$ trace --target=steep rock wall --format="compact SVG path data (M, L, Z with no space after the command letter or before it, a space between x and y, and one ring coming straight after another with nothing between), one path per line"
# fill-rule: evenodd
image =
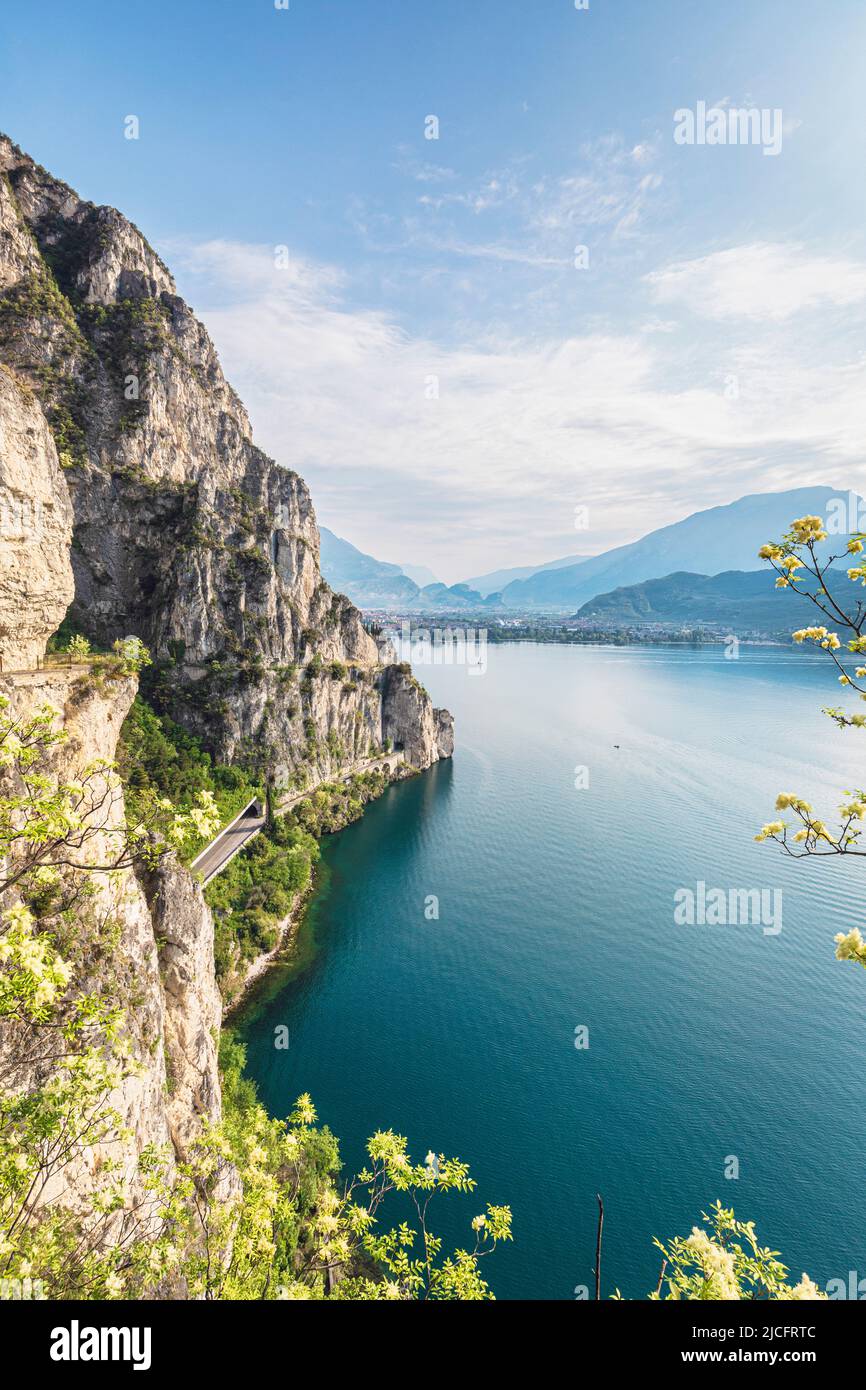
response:
M54 442L40 405L28 385L0 363L0 653L6 670L33 668L44 651L46 638L59 625L74 594L70 553L72 534L72 510L57 458Z
M222 1112L216 1050L222 1012L213 972L213 923L198 885L171 859L146 878L147 893L132 869L87 871L88 896L82 900L79 937L88 944L75 973L82 988L98 988L124 1009L123 1037L137 1068L110 1098L130 1136L106 1148L122 1167L132 1203L143 1195L135 1167L140 1154L148 1144L182 1157L206 1118L216 1122ZM55 727L63 729L67 738L52 751L49 774L60 783L77 777L93 763L113 761L120 730L137 688L135 677L95 683L85 669L50 669L38 672L0 677L0 691L9 701L11 713L25 717L48 704L56 711ZM5 1088L32 1087L51 1073L55 1049L64 1046L58 1036L53 1050L43 1037L34 1053L22 1028L0 1025L0 1068ZM124 822L123 796L118 787L92 822L101 828L72 858L92 866L108 862L117 845L111 833ZM85 1206L103 1154L98 1144L42 1194L45 1201L56 1199L62 1181L64 1202ZM10 906L15 894L10 889L0 907Z
M245 409L225 380L207 333L177 294L171 275L137 229L112 208L93 207L0 136L0 501L39 516L37 529L0 531L0 691L20 715L50 703L69 737L53 754L53 775L64 781L95 760L113 760L136 679L95 680L85 667L35 669L71 601L72 625L103 646L132 633L141 637L158 659L152 694L224 759L253 759L280 783L313 784L361 761L390 740L417 770L453 752L453 724L404 668L383 661L350 600L329 590L319 571L319 533L307 488L296 474L274 463L254 445ZM137 1157L151 1143L182 1157L205 1120L219 1119L221 1102L216 1053L221 1011L213 970L213 923L199 887L174 861L146 874L97 874L95 904L114 925L113 949L89 962L90 978L123 1004L130 1052L140 1066L113 1100L131 1133L118 1150L135 1198ZM19 1029L0 1027L0 1070L4 1087L32 1085L51 1070L52 1057L28 1055ZM75 1171L64 1173L68 1200L85 1204L101 1156L93 1151ZM124 818L123 797L117 794L105 833Z
M319 571L319 534L308 490L296 473L278 465L254 445L246 411L226 381L206 331L177 293L170 273L134 226L113 209L88 204L0 136L0 356L34 387L51 425L75 510L73 623L102 645L133 632L144 640L160 663L160 696L176 719L203 735L219 757L265 759L277 782L289 782L302 768L310 783L332 775L390 735L405 744L409 763L422 769L450 751L450 720L435 713L424 691L391 707L392 694L398 691L352 603L329 589Z

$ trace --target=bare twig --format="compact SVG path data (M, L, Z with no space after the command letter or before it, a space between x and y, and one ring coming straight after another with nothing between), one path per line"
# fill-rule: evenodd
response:
M601 1268L602 1242L604 1219L604 1207L603 1200L600 1194L596 1194L599 1208L599 1213L597 1233L595 1277L595 1297L598 1302L601 1297Z

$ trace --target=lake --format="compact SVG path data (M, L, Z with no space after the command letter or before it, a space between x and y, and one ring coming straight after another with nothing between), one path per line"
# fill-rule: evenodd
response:
M795 1278L866 1278L866 1242L859 1213L866 1125L866 971L834 960L833 934L860 924L866 869L857 859L796 861L753 838L783 790L810 798L831 826L844 790L860 782L866 731L841 732L819 711L841 699L829 659L781 648L740 646L739 660L726 660L723 648L492 645L485 675L463 667L419 667L418 677L456 715L456 757L386 795L324 849L322 883L304 928L301 968L275 971L241 1021L250 1070L270 1111L283 1116L304 1090L339 1138L347 1170L361 1166L365 1137L384 1127L405 1134L418 1161L431 1149L468 1160L479 1189L470 1198L435 1198L431 1225L453 1243L472 1243L467 1221L489 1201L513 1207L515 1242L484 1263L498 1298L569 1299L592 1282L597 1191L605 1200L604 1292L642 1298L657 1282L660 1260L651 1238L686 1234L716 1197L756 1224L761 1241L781 1251ZM781 894L780 931L760 920L734 925L677 925L674 894L699 885ZM274 1049L274 1028L289 1027L289 1050ZM428 920L424 905L438 898L438 920Z

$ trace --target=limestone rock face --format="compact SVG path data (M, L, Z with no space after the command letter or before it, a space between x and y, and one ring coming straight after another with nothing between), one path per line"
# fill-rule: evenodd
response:
M173 1065L164 1022L167 1014L152 916L135 874L128 869L112 874L97 872L88 877L96 896L89 900L88 921L111 923L111 959L104 959L96 934L89 946L89 927L83 918L79 937L85 943L78 971L85 987L92 987L98 975L111 998L125 1006L125 1037L134 1060L142 1064L138 1073L128 1077L110 1101L131 1131L131 1138L113 1146L113 1154L120 1158L133 1194L137 1189L136 1160L148 1143L168 1148L172 1141L167 1109L167 1065ZM0 691L10 702L11 713L26 716L47 705L57 711L56 725L68 736L54 749L50 773L60 781L70 780L98 760L113 760L121 727L136 690L134 678L112 682L110 689L82 688L81 672L56 669L0 678ZM42 1039L36 1057L29 1056L14 1027L0 1027L0 1056L3 1060L3 1085L11 1089L38 1083L54 1066L53 1056ZM119 792L107 802L107 811L99 820L100 830L79 853L80 862L106 863L111 847L111 832L121 824L125 805ZM86 1203L92 1174L99 1165L100 1153L95 1149L81 1165L63 1171L63 1185L69 1189L63 1200ZM218 1094L218 1076L213 1067L211 1081ZM57 1194L49 1187L43 1200L52 1201Z
M446 759L453 756L455 740L454 735L454 719L448 710L438 709L434 711L436 720L436 741L438 754L440 759Z
M176 720L204 736L217 757L229 761L263 748L279 783L302 771L310 783L331 775L365 755L385 728L417 718L416 728L404 728L408 762L421 769L443 754L432 705L422 690L408 702L382 669L376 646L349 600L332 592L319 573L319 531L308 491L299 475L275 463L253 444L247 412L225 379L207 332L176 292L172 276L138 230L116 211L87 204L0 136L0 357L34 388L52 428L75 512L73 624L101 646L132 633L142 637L160 665L163 697ZM400 709L388 708L393 693Z
M182 1157L205 1117L218 1120L221 1104L216 1054L220 1009L213 971L213 923L197 884L176 864L167 864L152 877L153 907L132 869L91 873L87 879L95 894L79 928L79 937L89 942L90 920L102 922L110 930L111 950L105 954L94 942L76 971L87 989L98 983L124 1010L124 1036L138 1068L110 1099L131 1134L128 1139L110 1144L112 1156L121 1160L132 1198L142 1195L136 1164L143 1149L151 1144ZM56 724L67 736L53 751L51 773L61 782L75 777L94 762L114 760L121 727L136 691L137 679L127 678L99 686L77 672L56 668L36 673L0 677L0 692L9 699L12 713L24 716L47 704L57 711ZM36 1085L55 1066L52 1054L40 1038L36 1056L27 1055L26 1035L7 1025L0 1025L0 1074L5 1089ZM61 1194L49 1185L43 1198L85 1206L101 1156L97 1145L79 1164L63 1169ZM99 822L100 830L80 852L81 862L108 863L115 843L110 834L124 821L123 796L117 788Z
M403 748L408 762L416 766L423 762L435 762L452 755L454 746L453 719L448 711L434 710L426 693L407 668L400 666L387 667L382 679L383 691L383 739L390 739L394 746Z
M223 1010L214 972L213 921L199 883L171 858L145 877L145 888L150 906L153 936L160 944L159 953L165 1047L168 1076L167 1122L176 1151L185 1155L191 1141L200 1131L202 1118L218 1121L220 1110L217 1046Z
M70 549L72 537L72 509L51 432L37 398L21 379L0 364L0 656L5 670L34 668L49 638L62 620L74 593Z
M89 763L115 758L120 729L137 689L134 678L91 680L72 669L32 669L68 609L73 626L101 647L134 633L154 655L157 696L180 724L201 735L216 758L265 766L276 784L311 785L377 757L389 739L413 769L424 769L453 750L453 725L406 669L384 661L351 601L328 588L319 570L319 533L308 490L299 475L269 459L253 442L246 411L226 381L207 332L176 293L172 276L138 230L113 209L89 205L0 135L0 501L38 510L39 526L23 534L0 528L0 691L20 715L52 704L69 737L54 752L56 778L70 779ZM221 1010L214 976L212 919L198 885L175 861L139 878L130 870L97 874L93 903L116 927L111 951L94 948L86 987L101 986L123 1006L130 1051L141 1067L112 1100L132 1133L119 1152L135 1200L137 1157L151 1143L182 1158L206 1119L218 1120L221 1104L216 1052ZM53 1058L24 1055L9 1025L0 1027L0 1083L12 1088L38 1082ZM102 1155L95 1152L74 1172L64 1171L65 1200L85 1203ZM117 794L106 831L121 823L124 801Z

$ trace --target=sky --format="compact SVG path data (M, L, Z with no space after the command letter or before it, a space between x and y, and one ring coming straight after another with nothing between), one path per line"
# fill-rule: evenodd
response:
M0 13L0 128L84 197L120 208L156 246L214 339L227 375L247 404L259 445L307 479L320 522L380 559L425 565L449 583L498 568L602 551L697 510L747 494L815 483L866 491L866 123L866 3L852 0L500 0L154 0L143 6L96 0L5 0ZM766 123L738 143L683 143L686 111L700 130L699 102L711 112L755 108Z

